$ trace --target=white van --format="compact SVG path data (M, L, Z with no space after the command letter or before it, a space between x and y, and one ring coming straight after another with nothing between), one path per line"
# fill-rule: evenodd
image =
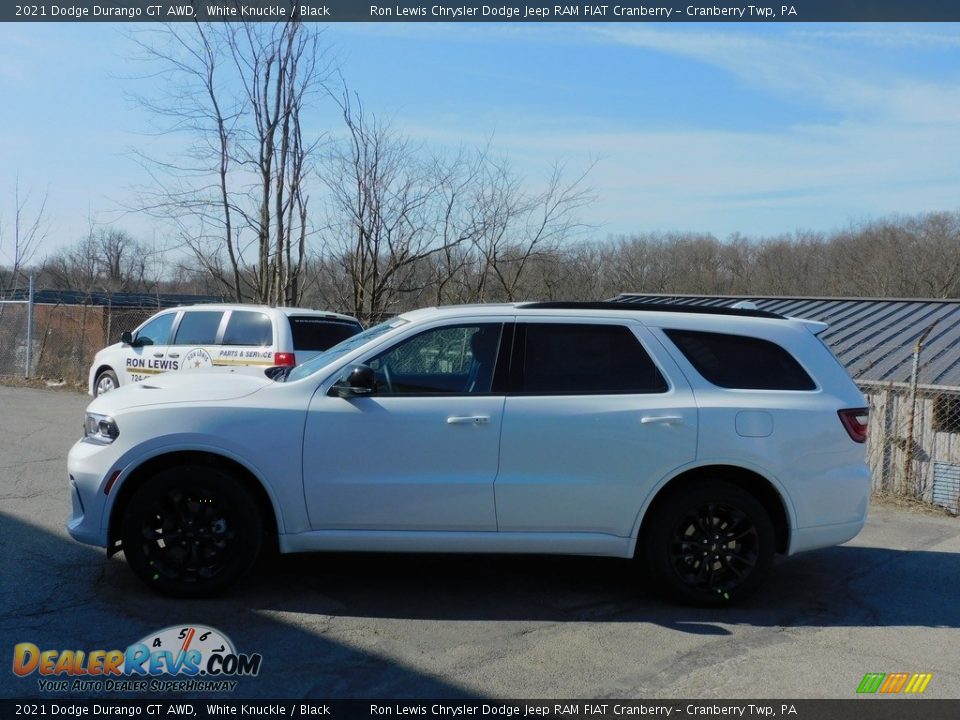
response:
M132 332L124 332L120 342L105 348L96 354L89 373L89 394L95 397L128 383L141 381L163 372L214 366L292 366L311 358L363 329L358 319L336 313L296 308L275 308L253 305L215 305L211 304L172 308L159 312Z

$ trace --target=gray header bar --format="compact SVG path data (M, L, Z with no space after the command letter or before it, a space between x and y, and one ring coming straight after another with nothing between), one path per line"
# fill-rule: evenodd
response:
M438 1L394 0L221 0L175 2L167 0L66 0L62 2L12 3L0 2L0 22L156 22L245 21L282 22L295 18L307 22L939 22L960 22L960 3L953 0L779 0L775 3L746 4L721 0L710 3L669 2L665 0L609 2L602 4L485 0Z

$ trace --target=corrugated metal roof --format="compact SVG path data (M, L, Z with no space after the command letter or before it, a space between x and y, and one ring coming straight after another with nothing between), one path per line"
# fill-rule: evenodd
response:
M789 316L827 322L830 328L820 335L856 380L909 383L915 343L927 327L936 323L925 341L920 358L919 384L955 387L960 386L960 300L805 297L719 296L644 294L624 293L613 300L626 303L662 303L709 306L724 306L747 300L753 302L758 309Z

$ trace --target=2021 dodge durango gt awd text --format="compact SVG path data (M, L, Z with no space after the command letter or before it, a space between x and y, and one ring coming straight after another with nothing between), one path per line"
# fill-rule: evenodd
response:
M155 591L195 597L220 591L245 573L268 543L283 552L350 551L546 553L609 556L642 560L661 588L681 602L718 606L747 596L759 586L776 553L790 554L845 542L857 535L865 521L871 479L863 457L867 418L864 397L817 335L826 325L753 310L679 308L601 303L523 303L420 309L368 329L295 368L211 370L161 376L116 390L93 401L86 412L84 437L71 449L68 462L73 508L67 529L79 541L124 552L130 568Z

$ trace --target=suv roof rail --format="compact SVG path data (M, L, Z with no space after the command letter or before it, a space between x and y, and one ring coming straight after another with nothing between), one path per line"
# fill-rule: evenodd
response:
M589 302L571 301L550 301L548 302L533 302L519 303L517 307L525 309L556 310L608 310L699 314L722 315L776 319L785 319L785 316L776 313L760 310L719 306L704 306L663 303L638 303L610 301Z

